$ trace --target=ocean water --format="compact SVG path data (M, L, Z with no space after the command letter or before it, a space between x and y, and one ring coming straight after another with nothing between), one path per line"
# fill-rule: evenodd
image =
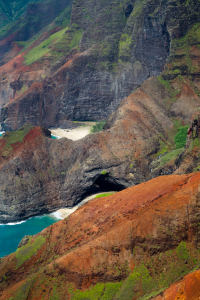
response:
M33 217L25 221L16 223L0 224L0 257L2 257L16 251L18 245L22 238L26 235L32 235L36 234L41 231L45 228L56 222L61 219L60 215L56 213L42 216ZM60 137L54 136L52 134L52 139L57 139ZM0 132L0 137L1 137L4 132Z
M51 135L51 138L54 139L59 139L61 137L57 136ZM0 138L2 136L5 131L1 131L3 132L0 132Z
M0 257L2 257L16 251L18 245L22 238L26 235L32 235L36 234L41 231L45 228L56 222L61 218L55 214L48 214L50 215L39 216L28 219L28 220L17 223L0 224Z
M57 139L57 137L53 135L51 135L52 140L53 139Z

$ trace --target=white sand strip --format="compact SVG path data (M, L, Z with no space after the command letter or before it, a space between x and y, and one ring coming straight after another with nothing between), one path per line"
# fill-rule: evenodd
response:
M61 219L63 219L67 217L74 212L80 207L89 201L94 199L95 197L95 196L106 193L106 194L109 193L116 193L116 191L111 191L107 192L94 194L86 198L77 205L71 208L64 208L60 209L57 211L51 214L55 217L60 220Z
M83 125L74 129L60 129L62 128L54 129L48 129L51 131L52 135L58 137L62 138L64 137L75 141L85 137L86 135L90 134L90 132L92 128L92 126L96 124L96 122L82 122Z

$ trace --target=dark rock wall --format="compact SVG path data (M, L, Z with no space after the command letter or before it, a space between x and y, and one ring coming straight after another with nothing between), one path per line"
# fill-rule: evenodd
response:
M16 129L23 125L25 120L31 122L35 125L57 126L66 120L105 120L118 106L121 100L126 97L139 85L149 77L160 74L163 70L170 52L173 47L174 39L180 38L185 35L188 29L200 19L197 2L164 1L160 2L152 0L147 2L143 1L114 1L100 2L85 0L81 2L77 0L73 2L71 21L71 26L77 30L84 30L79 46L79 54L74 53L73 57L63 61L63 66L48 78L44 80L40 88L32 87L24 94L5 106L1 115L2 129L11 130ZM35 3L30 9L34 8Z

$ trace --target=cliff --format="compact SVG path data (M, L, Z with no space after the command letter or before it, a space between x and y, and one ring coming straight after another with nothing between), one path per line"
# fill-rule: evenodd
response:
M174 150L174 137L180 124L171 118L167 106L160 98L169 96L169 91L159 78L152 77L146 81L128 97L123 100L115 113L111 114L104 131L89 135L78 141L72 141L67 139L53 140L45 137L39 129L33 128L27 132L26 128L15 132L8 132L1 140L0 178L1 182L0 191L0 206L1 212L0 221L5 222L24 219L34 215L52 211L62 206L72 206L79 202L87 195L98 190L121 190L130 186L135 185L161 175L165 175L174 173L183 174L198 170L199 162L199 157L194 144L185 152L182 148ZM188 117L193 113L193 108L199 106L199 101L190 86L189 82L183 81L178 97L180 112L185 102L185 109L188 114L183 114L182 122L188 123ZM52 116L49 111L49 115L38 116L38 120L45 120ZM52 103L52 111L56 111L56 104ZM160 153L166 154L160 160ZM194 95L192 108L191 95ZM10 121L15 122L14 114ZM26 106L21 106L20 111ZM20 136L23 131L23 137Z
M145 299L149 299L159 293L179 278L199 267L199 187L200 173L195 174L163 176L104 198L94 199L80 208L69 217L48 227L39 234L30 238L14 253L2 259L0 266L0 299L52 299L139 299L145 295ZM199 270L193 274L188 275L177 285L175 284L168 290L155 299L174 299L182 293L187 295L187 299L195 299L199 292Z
M178 1L165 1L161 2L151 1L125 2L117 1L97 3L93 1L73 1L70 24L62 23L65 18L61 15L43 31L32 31L33 39L30 35L22 36L20 31L21 38L15 38L18 33L14 34L11 48L3 47L12 36L8 36L1 41L2 47L7 53L0 71L3 79L0 88L2 107L2 128L9 130L17 129L27 121L37 126L58 126L67 119L74 120L106 120L110 114L116 110L121 100L131 94L134 89L149 77L158 75L162 72L164 80L169 81L169 96L165 99L168 106L173 104L172 116L177 115L182 117L182 113L177 114L176 101L180 88L178 84L171 82L180 75L185 77L191 82L195 100L199 97L199 90L198 83L199 79L198 62L199 53L198 22L199 18L198 3L185 1L180 6ZM168 68L164 71L166 62L168 56ZM34 13L34 19L38 14L37 9ZM26 23L23 28L27 27L29 23ZM21 55L15 55L21 51ZM26 15L31 10L27 10Z

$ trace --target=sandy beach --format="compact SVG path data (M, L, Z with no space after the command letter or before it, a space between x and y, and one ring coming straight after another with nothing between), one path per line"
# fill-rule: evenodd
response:
M94 199L97 195L103 194L102 192L100 193L94 194L90 196L89 196L82 201L77 205L71 208L62 208L51 214L53 215L57 218L59 219L63 219L67 217L74 212L80 207L89 201ZM111 191L109 192L105 192L108 193L116 193L116 191Z
M54 129L48 129L51 131L52 135L58 137L58 138L62 138L64 137L76 141L74 140L78 140L84 137L89 134L92 128L92 126L96 124L96 122L78 122L83 124L80 126L74 129L60 129L62 128Z

